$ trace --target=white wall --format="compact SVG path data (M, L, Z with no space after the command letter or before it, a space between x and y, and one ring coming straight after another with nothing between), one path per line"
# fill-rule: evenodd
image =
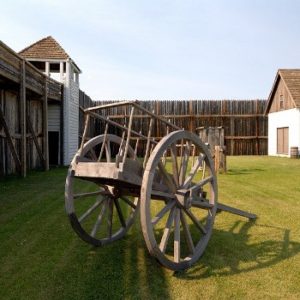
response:
M286 110L278 112L270 113L268 116L268 155L277 155L277 128L289 127L289 152L288 157L290 154L290 147L296 146L300 149L300 109L289 109L291 110Z
M79 83L75 82L73 74L72 65L69 61L66 64L66 70L64 96L64 160L63 165L69 165L73 157L78 149L78 138L79 116Z

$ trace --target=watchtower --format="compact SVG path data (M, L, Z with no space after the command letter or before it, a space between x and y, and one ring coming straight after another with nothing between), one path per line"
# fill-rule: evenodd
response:
M57 102L48 102L48 127L49 149L49 158L50 164L59 164L68 165L78 148L79 105L79 75L81 71L77 65L60 45L53 37L48 36L27 47L18 53L23 57L41 71L52 78L64 84L64 94L63 103Z

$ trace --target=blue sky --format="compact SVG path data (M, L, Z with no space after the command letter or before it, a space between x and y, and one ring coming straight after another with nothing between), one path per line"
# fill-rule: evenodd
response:
M88 0L83 1L57 0L9 0L1 4L0 39L17 52L41 38L51 35L57 40L83 71L80 78L81 89L95 99L264 99L268 97L276 72L278 68L300 68L300 0L218 0L214 1L204 0L193 1L189 0L116 1Z

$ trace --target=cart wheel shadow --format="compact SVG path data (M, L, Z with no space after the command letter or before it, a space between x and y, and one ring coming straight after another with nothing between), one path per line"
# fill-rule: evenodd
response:
M290 230L283 228L261 224L257 224L253 221L247 222L237 220L229 231L218 230L214 230L212 236L203 256L192 268L182 272L175 272L174 276L189 280L207 278L214 276L222 277L242 273L248 272L269 267L296 255L300 252L300 242L290 241ZM249 240L249 231L252 227L263 230L265 228L271 234L268 236L277 235L274 239L266 239L259 242L253 243ZM278 231L281 231L281 238L278 240ZM236 230L237 228L240 228L237 233Z
M259 172L263 172L264 170L265 169L255 168L241 168L239 169L228 169L226 175L235 176L246 175L253 174Z
M149 254L144 243L138 224L135 224L124 238L106 246L102 247L96 247L92 246L87 249L87 254L91 252L95 255L93 269L96 273L92 274L102 283L92 293L101 295L101 299L110 299L114 298L119 299L150 299L157 298L157 296L167 299L170 299L169 289L169 285L166 278L166 270L159 265Z

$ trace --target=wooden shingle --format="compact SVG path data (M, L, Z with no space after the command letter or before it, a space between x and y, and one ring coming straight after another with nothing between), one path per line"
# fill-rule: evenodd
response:
M281 77L284 81L294 101L297 108L300 108L300 69L281 69L278 71Z
M52 36L48 36L48 37L42 39L27 47L21 51L20 50L19 55L26 59L57 59L62 60L70 58L70 57L66 52L60 45Z
M276 91L280 80L284 83L292 101L295 108L300 108L300 69L279 69L276 75L276 77L272 88L269 96L268 101L265 112L265 114L268 114L270 110L274 97Z

